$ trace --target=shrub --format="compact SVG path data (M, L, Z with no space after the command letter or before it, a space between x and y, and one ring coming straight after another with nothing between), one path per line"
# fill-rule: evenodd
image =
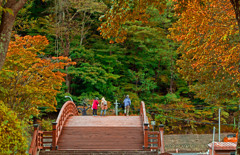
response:
M18 119L17 114L5 106L3 102L1 100L0 103L0 148L0 154L26 154L27 147L27 134L25 130L26 125L23 124L25 123Z

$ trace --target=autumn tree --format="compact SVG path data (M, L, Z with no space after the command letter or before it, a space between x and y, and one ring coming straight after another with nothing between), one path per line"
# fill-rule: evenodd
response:
M150 16L147 10L150 7L154 7L158 9L160 13L164 11L166 1L164 0L120 0L116 1L112 1L112 4L110 9L102 16L100 18L101 22L102 20L104 21L98 29L105 40L106 39L110 39L110 43L117 42L119 43L124 41L125 39L126 41L127 30L125 26L124 26L126 21L138 21L147 22Z
M182 46L179 48L179 52L182 54L182 58L179 62L180 70L188 81L198 80L195 84L191 86L191 89L196 92L196 96L204 99L212 104L229 103L229 99L236 99L235 104L238 103L237 98L239 98L239 65L240 61L239 52L239 36L240 23L239 0L205 1L201 1L196 0L194 1L182 0L186 10L182 12L182 17L176 24L172 32L174 34L172 38L182 42ZM237 154L240 154L239 146L240 144L240 136L239 134L237 148ZM240 114L238 127L240 130L240 119ZM176 7L181 8L181 4Z
M215 103L219 101L221 102L225 102L224 98L227 99L231 98L232 96L239 97L238 85L239 79L238 65L240 60L238 51L239 49L239 43L235 40L238 33L237 23L234 19L234 12L231 4L228 0L214 1L207 1L203 7L200 3L189 3L186 12L183 12L180 19L171 30L172 34L171 38L176 40L182 43L178 50L182 55L178 63L180 67L179 70L186 80L192 82L191 88L199 98L205 99L210 102L214 100ZM193 82L197 79L197 84Z
M12 29L13 26L16 18L16 16L20 9L23 7L27 0L10 0L4 1L6 0L0 0L0 11L2 14L0 26L0 70L2 69L4 62L5 61L8 49L8 47L10 40Z
M63 69L65 65L73 64L69 58L65 57L44 57L44 53L42 51L48 44L46 37L40 36L27 36L23 37L15 36L15 40L10 42L6 61L4 66L0 72L0 99L12 110L18 113L19 118L24 119L28 119L30 115L38 115L38 107L46 107L51 110L54 110L57 103L55 97L58 91L61 87L65 74L60 72L59 69Z
M196 94L195 97L202 99L211 106L216 105L229 104L233 101L236 105L240 96L239 89L239 80L240 76L239 71L239 65L240 61L239 52L240 46L238 36L238 24L235 18L235 12L230 2L226 0L214 1L216 0L208 0L200 2L196 0L185 4L186 10L181 13L180 18L174 25L174 27L170 30L172 31L171 38L181 43L181 46L177 49L182 58L178 61L179 71L183 76L185 80L189 81L190 86L190 90Z

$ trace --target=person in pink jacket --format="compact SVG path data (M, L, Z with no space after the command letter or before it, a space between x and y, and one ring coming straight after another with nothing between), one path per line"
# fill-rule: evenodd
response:
M93 102L92 108L93 110L93 116L97 116L97 110L99 102L98 103L98 98L97 96Z

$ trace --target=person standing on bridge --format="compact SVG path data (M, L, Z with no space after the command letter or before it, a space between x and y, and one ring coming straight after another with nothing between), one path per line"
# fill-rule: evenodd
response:
M93 116L97 116L97 110L99 102L98 103L98 98L97 96L93 102L92 108L93 110Z
M106 111L108 107L107 106L107 102L104 97L101 99L101 117L102 115L103 110L104 112L104 117L106 115Z
M125 109L124 110L125 115L128 116L129 115L129 111L131 103L131 101L128 94L127 96L126 94L126 97L123 102L124 104Z
M87 115L87 111L90 107L90 104L86 109L86 105L84 103L83 108L79 108L81 107L77 108L79 112L83 113L82 114L82 116L86 116Z

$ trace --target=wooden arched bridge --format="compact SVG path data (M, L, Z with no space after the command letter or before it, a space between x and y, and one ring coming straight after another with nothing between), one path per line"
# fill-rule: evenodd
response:
M41 154L39 155L64 154L87 154L93 152L103 154L107 154L110 152L116 154L153 154L164 153L163 132L163 126L159 126L159 131L149 131L149 125L148 118L146 114L145 105L143 101L141 103L140 116L79 116L78 111L76 106L73 102L69 101L63 105L56 121L52 123L53 128L52 131L40 131L37 124L34 125L34 131L32 140L31 145L29 150L29 154L34 155Z

